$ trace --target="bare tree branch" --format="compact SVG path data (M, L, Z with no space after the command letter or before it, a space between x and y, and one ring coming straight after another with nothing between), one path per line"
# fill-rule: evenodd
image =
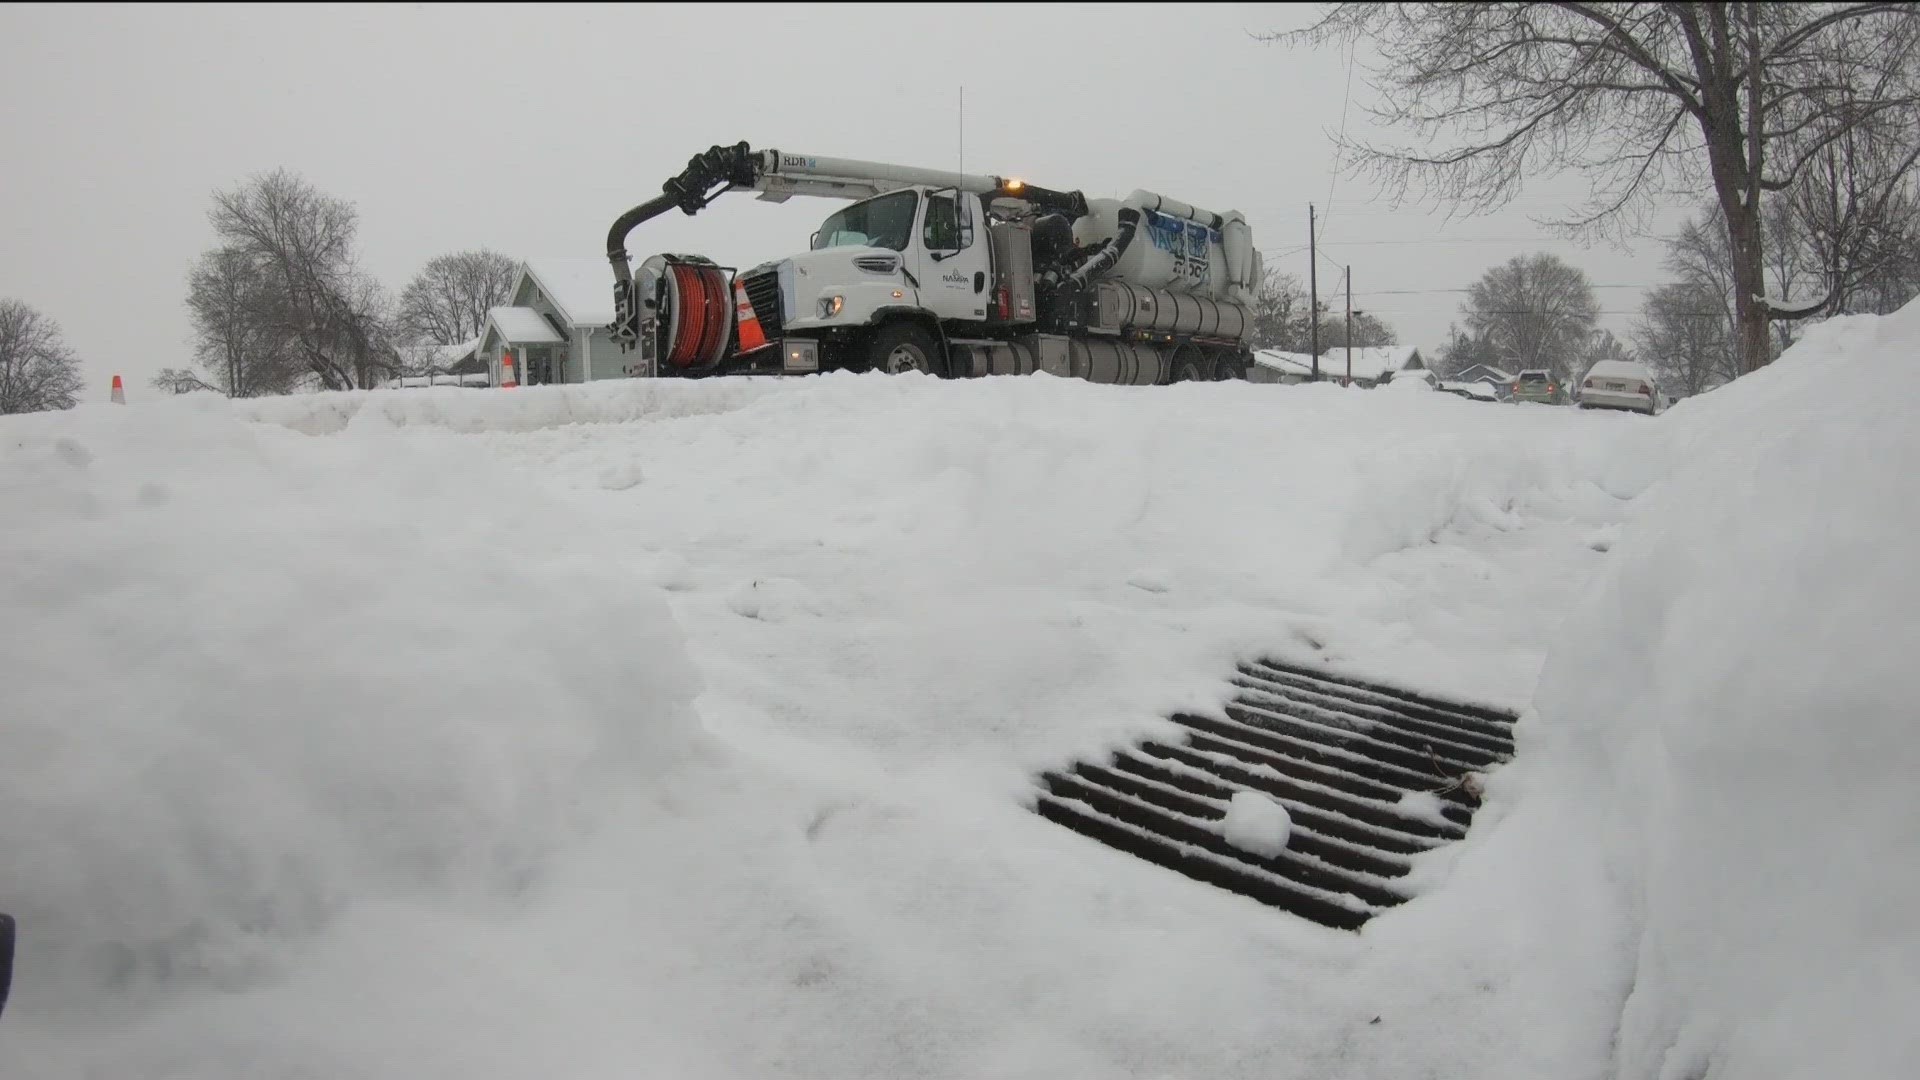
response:
M398 357L390 342L386 298L378 284L355 267L352 249L358 223L352 205L322 193L291 172L278 170L255 178L233 191L216 193L210 218L233 272L244 277L245 312L232 315L247 327L243 337L275 355L255 357L271 367L290 357L329 390L372 386L397 371ZM214 377L232 393L248 392L246 379ZM229 356L235 331L230 327L217 351ZM279 393L285 380L274 378L258 390Z
M63 340L59 325L22 301L0 298L0 414L69 409L76 405L82 385L78 359Z
M1362 105L1367 113L1408 136L1402 147L1356 138L1335 140L1350 174L1372 173L1397 205L1417 187L1453 212L1485 212L1508 204L1527 182L1571 170L1587 176L1587 202L1551 225L1576 236L1593 237L1627 229L1659 192L1711 186L1737 281L1732 293L1741 359L1748 371L1771 359L1762 194L1790 190L1830 146L1854 133L1907 150L1920 145L1915 69L1920 43L1920 6L1899 3L1560 3L1332 4L1306 29L1263 38L1299 45L1368 40L1380 57L1368 80L1380 100Z
M481 250L442 255L431 260L402 292L397 322L412 341L441 345L458 345L480 336L490 307L508 304L518 262L497 252Z

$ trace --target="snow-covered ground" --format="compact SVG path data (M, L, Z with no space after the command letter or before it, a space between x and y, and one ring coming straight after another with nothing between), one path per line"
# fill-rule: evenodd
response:
M164 401L0 421L0 688L0 907L22 920L15 996L0 1024L0 1075L10 1078L1039 1077L1893 1077L1920 1053L1904 1016L1920 1004L1916 580L1903 541L1915 531L1917 311L1825 326L1775 367L1656 418L1493 406L1452 396L1233 383L1125 390L1041 377L951 383L872 376ZM1265 652L1522 708L1516 762L1495 773L1472 834L1418 871L1427 894L1352 934L1318 928L1101 847L1024 809L1032 773L1169 727L1167 710L1219 711L1233 661Z

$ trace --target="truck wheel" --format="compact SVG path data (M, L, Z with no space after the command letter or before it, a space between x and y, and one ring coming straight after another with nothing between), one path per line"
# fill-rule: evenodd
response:
M1223 381L1244 380L1246 376L1246 365L1239 357L1230 353L1223 352L1215 354L1213 368L1213 381Z
M1175 383L1211 381L1213 366L1203 351L1191 345L1185 345L1176 350L1171 360L1171 381Z
M870 345L869 354L872 369L892 374L916 371L943 378L947 366L933 335L920 325L910 321L898 321L883 327L874 337Z

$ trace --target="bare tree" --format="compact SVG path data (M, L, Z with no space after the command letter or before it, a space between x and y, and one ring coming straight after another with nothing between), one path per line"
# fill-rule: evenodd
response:
M276 322L275 275L261 272L255 258L244 248L228 246L205 252L189 276L188 308L196 331L196 359L208 377L181 378L183 372L162 372L165 383L155 383L177 393L195 389L217 389L233 397L291 393L306 371L293 346L294 338Z
M482 249L438 256L429 262L401 293L398 319L401 328L411 341L444 345L459 345L481 335L489 308L509 304L518 262L502 254Z
M1678 282L1656 287L1646 295L1633 334L1639 357L1671 387L1689 396L1732 378L1738 371L1731 334L1732 324L1725 314L1725 296L1706 283Z
M1807 246L1802 220L1785 199L1774 199L1763 205L1763 227L1764 279L1767 283L1768 295L1791 305L1804 300L1820 286L1817 276L1807 274ZM1770 346L1770 356L1776 358L1794 341L1798 320L1777 320L1772 323L1774 338ZM1730 280L1733 274L1729 266L1727 275Z
M1888 140L1872 140L1857 132L1848 132L1821 150L1811 162L1805 180L1793 191L1789 218L1794 228L1796 262L1832 296L1831 311L1885 314L1920 294L1920 192L1916 192L1915 156L1920 149L1905 150Z
M254 178L234 191L216 193L210 218L216 233L243 271L258 278L258 287L249 291L255 305L253 325L276 332L289 353L327 389L367 388L396 371L399 361L389 341L388 302L379 284L356 268L352 249L358 218L351 204L324 194L285 169Z
M1470 333L1459 328L1457 324L1450 324L1447 334L1447 340L1436 353L1434 362L1430 365L1437 374L1444 378L1450 378L1473 366L1483 364L1497 366L1503 361L1497 350L1483 334Z
M1396 336L1391 326L1373 312L1355 311L1352 320L1352 344L1355 349L1396 344ZM1345 311L1341 308L1324 315L1321 336L1322 350L1344 348L1347 344L1347 323Z
M149 381L152 387L163 392L177 395L200 391L226 393L224 389L205 380L200 374L188 369L164 368Z
M1253 348L1305 353L1310 349L1311 327L1308 289L1296 276L1268 267L1255 299L1251 343Z
M1632 359L1632 351L1626 343L1620 341L1610 330L1602 328L1595 331L1590 337L1581 360L1580 372L1583 372L1597 363L1610 360L1623 361Z
M1920 145L1913 61L1920 44L1920 7L1902 3L1595 3L1338 3L1307 29L1265 38L1307 42L1371 40L1384 60L1376 117L1413 129L1413 147L1388 149L1340 139L1357 169L1370 166L1402 196L1416 180L1432 178L1436 195L1481 212L1509 203L1527 178L1573 169L1590 178L1590 201L1560 226L1588 235L1628 227L1659 194L1711 186L1725 224L1736 288L1733 293L1743 371L1769 362L1769 321L1830 311L1833 297L1800 306L1772 302L1765 292L1761 194L1794 188L1821 153L1851 132L1874 144Z
M1470 287L1461 311L1469 331L1489 344L1501 364L1510 370L1547 369L1564 381L1582 369L1598 319L1599 305L1584 273L1550 254L1540 253L1517 257L1490 270Z
M59 324L22 301L0 298L0 414L69 409L75 405L82 385L78 359L63 340Z

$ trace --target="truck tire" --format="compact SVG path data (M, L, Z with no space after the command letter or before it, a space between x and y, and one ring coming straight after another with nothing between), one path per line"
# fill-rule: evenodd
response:
M926 328L913 321L901 320L886 325L875 334L869 346L870 369L891 374L918 371L940 378L946 377L947 364L938 342Z
M1213 373L1213 365L1204 351L1192 345L1183 345L1175 351L1170 362L1170 381L1174 383L1212 381Z
M1245 380L1247 373L1247 361L1241 356L1223 351L1215 354L1213 362L1213 381L1224 381Z

